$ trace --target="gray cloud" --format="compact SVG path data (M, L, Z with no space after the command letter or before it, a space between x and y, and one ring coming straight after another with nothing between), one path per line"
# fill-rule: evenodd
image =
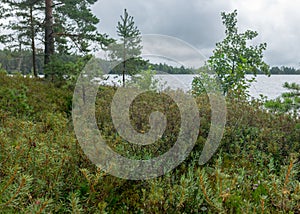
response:
M185 41L196 47L207 57L211 55L216 43L224 38L224 28L221 21L220 13L223 11L229 12L238 9L238 21L241 31L248 29L257 30L260 36L254 42L266 42L268 45L265 55L265 60L271 65L282 65L299 67L300 57L300 30L298 22L300 18L298 11L300 4L298 0L245 0L241 1L231 0L224 1L216 0L175 0L153 0L149 1L127 0L99 0L93 8L93 12L100 18L99 30L116 38L116 26L124 9L127 8L129 12L134 18L138 27L143 34L163 34L176 37Z

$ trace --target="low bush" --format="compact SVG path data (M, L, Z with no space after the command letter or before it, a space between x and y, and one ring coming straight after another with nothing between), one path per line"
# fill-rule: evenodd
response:
M300 213L299 156L300 120L289 115L272 114L262 108L262 103L258 101L247 102L241 99L227 98L227 122L224 135L219 148L211 160L202 167L197 163L210 127L210 107L206 96L196 96L201 123L197 142L189 157L175 169L163 176L145 181L134 181L117 178L107 174L91 163L81 149L76 139L71 122L71 108L72 90L57 88L52 84L41 80L19 77L9 77L0 73L0 209L1 213L203 213ZM180 117L177 105L165 93L148 92L140 95L131 106L131 124L140 134L149 130L149 114L155 110L163 111L168 119L168 124L162 139L154 144L140 148L129 144L117 134L112 122L110 108L112 99L116 91L115 87L99 87L96 103L96 116L99 129L112 149L125 156L133 156L137 159L155 157L167 151L173 145L178 133Z

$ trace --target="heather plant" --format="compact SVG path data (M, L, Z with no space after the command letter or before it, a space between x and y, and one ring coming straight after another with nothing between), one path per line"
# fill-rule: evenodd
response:
M224 135L217 153L204 165L199 165L198 161L207 137L210 125L211 113L208 97L203 94L195 97L198 106L201 125L195 147L187 159L175 169L160 177L144 181L132 181L113 177L91 163L76 140L70 118L71 90L64 88L57 88L49 82L21 77L11 77L0 74L0 95L0 211L5 213L172 213L296 213L300 211L299 155L300 123L299 119L285 114L273 114L264 109L260 101L250 101L227 97L227 122ZM110 114L111 102L116 91L116 87L100 86L98 92L96 102L96 116L98 128L108 144L115 151L125 156L137 159L153 158L166 152L176 141L180 123L179 110L175 102L165 93L152 91L144 93L137 97L130 107L131 125L140 133L149 131L149 115L154 111L161 111L166 115L168 122L164 136L155 144L141 147L134 146L127 142L116 132ZM12 95L9 91L14 91L17 98L10 100ZM22 105L27 104L29 109Z

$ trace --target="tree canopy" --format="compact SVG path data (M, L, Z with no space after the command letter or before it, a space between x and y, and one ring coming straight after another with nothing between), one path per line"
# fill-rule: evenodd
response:
M22 0L18 1L10 0L4 0L2 3L2 11L0 18L9 20L1 26L7 31L1 35L0 42L5 44L6 48L14 49L19 48L19 50L24 49L30 49L32 52L32 64L35 76L37 75L36 66L36 49L44 49L44 65L49 63L53 54L68 54L72 53L81 54L85 54L94 49L108 45L111 41L106 34L100 34L95 26L99 23L99 19L92 13L90 8L97 0L47 0L43 1L33 0Z
M140 56L142 47L141 44L141 34L139 30L135 24L133 17L129 15L126 9L124 9L124 15L119 17L121 18L117 25L117 34L120 38L121 42L118 43L117 41L110 45L109 52L110 50L110 56L113 61L118 61L120 62L113 70L114 73L122 73L123 79L123 86L125 86L125 74L133 75L141 68L146 65L146 61L142 60Z
M263 51L266 49L267 45L266 43L262 43L257 45L249 45L248 41L249 42L259 35L256 31L248 30L242 33L238 33L237 20L237 10L231 13L227 13L223 12L221 14L223 22L225 26L225 32L226 36L224 40L216 44L216 48L213 52L213 55L208 59L208 64L216 73L221 83L224 94L226 94L230 91L241 92L245 92L248 87L250 82L254 80L254 78L248 80L245 75L248 73L252 73L255 77L259 71L269 75L269 67L263 60Z

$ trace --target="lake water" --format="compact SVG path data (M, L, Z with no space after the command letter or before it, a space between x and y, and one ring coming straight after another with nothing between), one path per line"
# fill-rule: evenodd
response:
M300 84L300 75L272 75L269 77L265 75L258 75L256 79L257 81L251 84L249 91L251 96L255 98L259 98L261 94L268 97L269 99L273 99L281 95L282 93L288 91L282 87L285 82L290 82L288 83L295 82ZM169 87L173 89L181 89L188 92L191 88L192 81L195 75L155 75L155 79L159 80L161 84L165 83L165 87ZM111 85L121 85L121 76L115 75L109 75L109 79L104 83ZM250 77L252 76L247 76Z

